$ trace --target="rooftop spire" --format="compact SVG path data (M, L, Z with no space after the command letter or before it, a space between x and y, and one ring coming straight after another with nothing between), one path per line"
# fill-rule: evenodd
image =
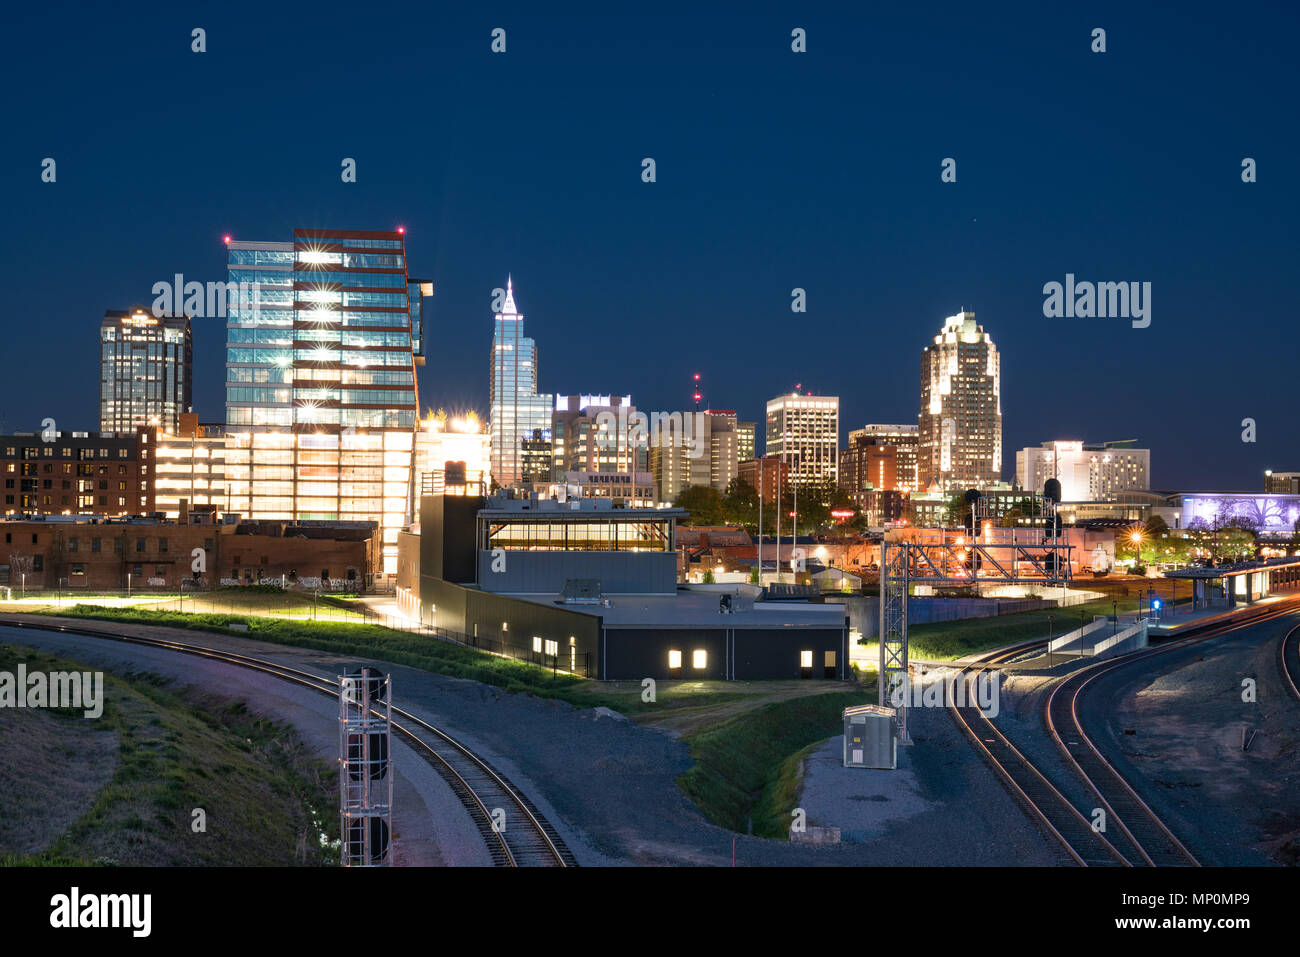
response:
M516 306L513 298L512 283L512 277L508 273L508 278L505 302L502 309L502 314L517 314Z

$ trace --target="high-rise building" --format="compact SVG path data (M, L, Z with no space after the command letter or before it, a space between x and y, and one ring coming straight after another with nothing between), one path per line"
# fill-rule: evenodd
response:
M491 366L490 399L491 475L497 485L504 488L525 487L533 482L549 479L552 465L550 450L553 402L549 394L538 394L538 351L534 339L524 336L524 315L518 312L513 295L512 280L509 276L503 306L495 316Z
M1000 405L1000 357L991 337L976 322L974 312L964 311L945 320L942 330L922 352L918 455L918 484L923 491L936 484L943 491L991 486L1000 480L1002 465L1002 419Z
M395 574L397 535L408 513L418 404L412 290L428 285L407 278L404 231L294 230L292 243L229 241L229 285L252 290L227 309L227 476L231 510L253 519L378 522L382 537L382 575Z
M532 482L547 481L552 477L558 479L566 472L627 473L644 470L645 442L636 429L637 415L630 396L582 394L555 396L551 424L552 462L550 476L532 478Z
M738 447L737 456L739 461L746 461L756 457L756 422L737 422Z
M881 488L878 474L863 471L867 465L866 457L871 449L892 448L894 460L892 484L887 487L910 495L917 492L917 462L918 426L914 424L869 424L862 428L848 432L846 448L840 452L840 485L851 492L868 481L876 488Z
M192 335L188 316L154 316L138 306L129 312L107 310L101 323L100 377L100 432L131 434L137 427L177 429L180 414L190 411L192 401Z
M674 501L679 493L688 486L709 486L724 494L739 475L739 432L735 412L731 410L707 410L664 415L656 413L652 421L649 455L650 468L657 486L660 500L667 502ZM676 427L680 418L681 428Z
M1044 442L1039 448L1026 448L1016 452L1016 484L1028 492L1042 492L1046 480L1055 477L1061 484L1062 502L1098 502L1115 501L1115 495L1120 491L1150 489L1150 450L1133 448L1134 440L1088 444L1081 441L1065 440Z
M767 402L766 439L766 454L781 457L789 470L789 480L792 485L836 484L838 480L838 455L839 397L793 394L776 396Z
M1266 470L1265 475L1264 492L1271 494L1300 494L1300 472L1275 472L1271 470Z

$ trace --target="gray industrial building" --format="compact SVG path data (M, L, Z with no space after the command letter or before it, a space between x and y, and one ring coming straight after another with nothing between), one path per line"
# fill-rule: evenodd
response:
M625 508L608 499L551 500L539 498L428 496L421 499L417 614L425 623L457 635L469 644L510 653L532 650L561 668L600 679L698 679L845 678L848 667L848 622L844 606L816 601L766 601L747 585L688 590L677 585L676 523L688 514L676 508Z

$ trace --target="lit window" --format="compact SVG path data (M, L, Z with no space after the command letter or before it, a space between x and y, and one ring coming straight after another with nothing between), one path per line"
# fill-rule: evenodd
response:
M705 669L707 666L707 651L702 649L697 649L693 651L693 669Z
M810 650L802 650L800 653L800 668L811 668L813 663L813 652Z
M534 636L532 640L533 644L533 651L539 654L542 650L542 640L540 636Z
M679 650L670 650L668 654L668 666L670 670L680 669L682 666L682 652Z

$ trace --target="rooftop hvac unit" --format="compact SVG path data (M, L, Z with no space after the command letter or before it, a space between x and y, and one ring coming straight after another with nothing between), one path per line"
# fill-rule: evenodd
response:
M896 755L895 711L891 708L869 704L843 709L844 740L843 763L845 767L880 769L896 769Z

